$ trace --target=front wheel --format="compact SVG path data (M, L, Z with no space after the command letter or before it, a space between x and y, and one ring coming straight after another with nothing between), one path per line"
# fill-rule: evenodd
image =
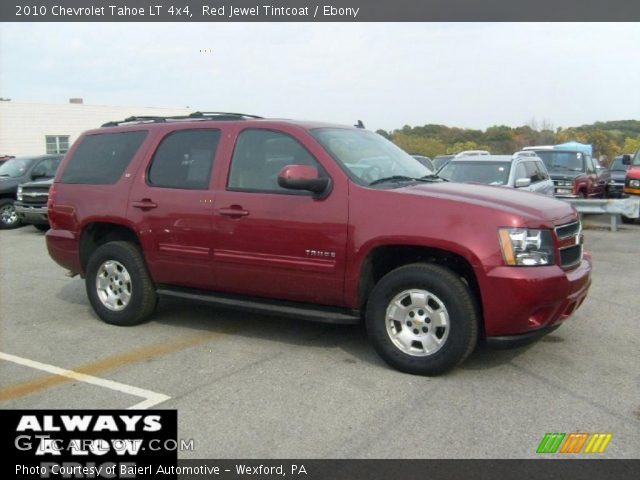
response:
M378 354L390 365L402 372L425 375L438 375L454 367L466 359L477 344L479 319L473 295L460 277L447 268L432 264L411 264L391 271L378 282L371 293L367 306L366 319L367 332Z
M85 283L87 294L93 309L101 319L107 323L122 326L129 326L141 323L153 312L157 303L157 297L154 285L147 270L143 257L138 247L130 242L120 241L113 241L100 246L90 257L87 267Z
M14 203L14 199L0 199L0 229L10 229L15 228L21 225L21 221L15 209Z

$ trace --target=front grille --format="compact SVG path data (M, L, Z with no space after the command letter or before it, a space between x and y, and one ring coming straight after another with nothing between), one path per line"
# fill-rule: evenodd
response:
M560 250L560 257L561 263L563 267L570 267L575 265L579 263L582 259L582 245L577 245Z
M558 239L560 256L560 262L562 267L569 268L576 266L581 262L583 254L583 243L581 223L579 221L556 227L555 231Z
M558 239L562 239L574 236L581 232L581 225L579 221L557 227L556 228L556 232Z
M48 199L48 195L49 187L33 187L29 188L23 188L22 195L23 200L21 201L25 204L46 204Z

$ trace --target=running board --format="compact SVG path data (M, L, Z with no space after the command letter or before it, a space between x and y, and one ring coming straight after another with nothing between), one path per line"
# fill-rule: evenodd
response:
M236 295L174 287L159 286L156 293L161 296L185 299L258 313L332 324L358 324L361 320L359 311L355 310L286 301L281 301Z

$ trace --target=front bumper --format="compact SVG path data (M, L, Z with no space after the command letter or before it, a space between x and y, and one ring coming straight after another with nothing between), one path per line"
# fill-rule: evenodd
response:
M47 206L30 205L19 202L14 203L15 210L18 215L23 222L23 223L36 224L48 224L48 211Z
M490 347L498 349L506 349L520 347L534 342L559 328L560 324L545 327L527 333L516 335L514 335L487 337L486 344Z
M581 262L575 269L565 270L558 266L538 267L498 267L488 272L486 280L487 284L483 286L483 309L486 338L528 334L560 324L571 316L583 302L587 295L591 282L591 257L586 251Z

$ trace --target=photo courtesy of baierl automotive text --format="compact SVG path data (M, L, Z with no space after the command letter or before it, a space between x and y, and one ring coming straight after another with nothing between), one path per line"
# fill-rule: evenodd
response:
M419 2L256 2L185 0L160 5L146 0L76 2L0 5L0 443L7 453L0 468L10 478L139 478L143 479L281 477L346 480L485 478L485 472L506 472L517 478L634 479L640 475L639 345L640 225L640 64L634 61L640 41L640 3L617 0L604 4L574 0Z

